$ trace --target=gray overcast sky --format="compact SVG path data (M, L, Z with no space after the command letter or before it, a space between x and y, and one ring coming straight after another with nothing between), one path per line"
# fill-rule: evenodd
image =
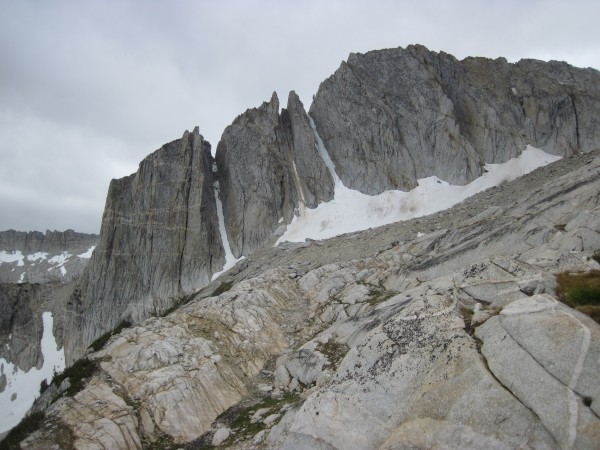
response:
M197 125L215 149L223 129L239 114L268 100L275 89L284 104L291 89L296 90L307 107L320 82L333 73L349 53L420 43L435 51L443 50L461 59L467 56L505 57L512 62L525 57L565 60L576 66L600 68L600 1L482 0L408 1L354 0L222 0L218 1L0 0L0 230L12 228L24 231L71 228L85 232L98 232L109 180L134 173L143 157Z

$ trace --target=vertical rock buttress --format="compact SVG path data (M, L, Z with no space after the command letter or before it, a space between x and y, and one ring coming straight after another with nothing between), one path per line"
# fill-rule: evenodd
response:
M213 185L212 158L209 145L195 128L191 133L186 131L182 138L167 144L143 160L135 174L111 182L104 212L99 242L90 262L68 303L64 342L68 364L80 356L95 339L119 325L123 321L136 322L153 315L158 315L169 309L181 296L192 292L208 283L212 274L224 265L224 253L219 233Z
M298 96L292 91L289 95L287 108L279 112L279 101L275 92L269 102L265 102L258 108L250 109L236 118L232 124L226 128L218 145L216 154L226 227L234 257L247 255L270 239L281 221L289 224L296 210L303 207L315 208L319 203L333 199L334 185L333 180L317 150L314 133L310 126L310 121Z

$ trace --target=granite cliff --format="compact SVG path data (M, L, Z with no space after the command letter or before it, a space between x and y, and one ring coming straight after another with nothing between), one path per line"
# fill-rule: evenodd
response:
M39 429L20 444L24 448L204 448L210 445L238 448L334 449L449 448L598 448L600 441L598 370L600 327L587 316L558 302L556 273L600 270L595 258L600 248L600 72L556 62L471 58L459 61L450 55L414 46L351 55L320 87L307 114L296 93L290 93L286 108L280 109L278 96L240 115L224 132L214 157L197 128L146 157L135 174L111 183L96 250L66 305L61 329L68 364L84 356L85 383L70 374L50 386L33 409L47 414ZM408 190L428 175L463 186L484 173L484 164L505 162L523 152L527 144L564 157L561 161L477 195L452 208L436 214L328 240L272 245L274 238L303 210L333 200L340 184L372 196L391 189ZM233 257L247 257L216 280L211 279L225 266L229 249ZM131 326L111 336L120 323Z
M224 262L224 253L218 226L214 186L213 159L210 153L210 146L195 128L191 133L186 131L182 138L165 145L142 161L137 172L131 176L111 181L103 217L99 243L88 266L67 305L64 343L68 361L72 362L99 336L115 328L123 321L136 322L169 309L180 298L207 284L212 274L220 270Z
M390 189L410 189L416 186L417 179L433 175L454 184L465 184L482 174L483 163L499 163L518 155L527 143L551 153L567 156L596 149L600 138L600 120L595 112L600 106L600 73L592 69L577 69L563 62L527 60L512 64L503 59L470 58L460 61L448 54L432 52L421 45L399 49L378 50L362 54L351 54L335 73L321 84L310 109L310 113L343 182L349 187L371 195Z
M314 132L301 102L295 93L290 92L287 108L279 112L279 101L275 92L269 102L256 109L251 109L242 114L225 130L217 148L216 157L219 170L219 181L221 188L226 229L234 256L246 256L269 240L281 222L289 223L301 207L315 208L320 202L332 200L333 196L333 180L318 152Z

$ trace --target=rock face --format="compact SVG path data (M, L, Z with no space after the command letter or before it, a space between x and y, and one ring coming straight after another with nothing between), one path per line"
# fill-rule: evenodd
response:
M576 69L565 63L524 60L512 65L504 59L468 58L460 62L448 54L431 52L420 45L403 48L373 51L365 54L352 54L333 75L322 83L310 109L311 116L344 184L367 194L377 194L390 189L408 190L416 186L416 179L434 175L450 183L463 185L482 174L482 164L503 162L518 155L527 143L551 153L565 156L597 149L600 144L600 120L595 112L600 108L600 73L592 69Z
M112 182L108 193L99 242L79 287L75 291L68 305L65 350L68 360L72 362L100 335L115 328L123 320L136 322L152 314L159 314L171 307L178 298L206 284L213 273L221 269L224 263L224 253L218 227L210 145L202 138L197 128L192 132L185 132L182 138L165 145L144 160L135 174Z
M288 101L288 107L279 114L279 102L275 92L270 101L241 115L225 130L217 148L216 156L226 227L232 251L234 256L248 255L271 237L281 221L290 222L298 207L314 208L318 203L333 199L333 180L317 150L314 132L301 102L295 93L291 91Z
M56 429L68 434L77 448L140 448L169 439L193 447L219 440L225 428L230 430L226 448L341 449L449 448L453 449L572 448L595 449L600 442L598 388L600 325L556 301L553 271L600 269L591 256L600 246L599 154L573 157L474 197L439 215L319 243L302 244L293 250L273 248L257 251L246 265L222 279L199 292L190 302L166 317L148 319L112 338L104 349L89 356L100 365L80 393L57 400L47 412L48 421L22 444L24 448L63 448ZM326 253L335 263L316 263ZM417 238L415 227L428 232ZM364 256L366 249L375 249L373 256Z
M45 234L40 232L21 232L13 230L0 232L0 283L42 283L55 281L68 282L79 278L88 262L92 252L98 241L98 235L93 234L79 233L72 230L67 230L63 232L47 230Z
M14 230L0 231L0 357L14 364L25 373L33 367L40 368L43 362L40 341L43 331L42 314L46 311L51 311L56 318L54 322L55 334L60 342L62 323L62 312L75 282L81 275L87 264L98 239L98 235L79 233L69 230L62 232L55 231L37 232L19 232Z
M0 284L0 356L8 361L13 363L24 371L28 371L32 367L42 367L43 359L40 345L43 329L40 307L47 290L43 285L22 283L24 284Z
M290 92L286 108L281 110L275 93L270 101L239 116L224 132L216 152L217 175L212 172L213 162L206 143L197 130L166 146L143 162L137 174L112 182L107 201L99 247L69 306L69 320L67 352L69 361L81 354L83 347L124 320L135 322L168 309L179 297L207 284L212 275L223 267L225 254L221 242L212 183L218 182L225 228L233 257L248 256L268 242L298 212L334 198L334 181L318 145L318 136L296 93ZM519 154L528 143L554 153L569 155L590 150L600 144L598 111L600 107L600 75L594 70L575 69L563 63L544 63L526 60L515 64L478 58L458 61L450 55L430 52L418 45L405 49L385 50L352 56L320 88L311 107L311 115L344 184L372 195L387 189L407 189L415 186L417 178L433 175L455 184L464 184L482 174L484 162L497 163ZM81 314L93 304L95 314Z

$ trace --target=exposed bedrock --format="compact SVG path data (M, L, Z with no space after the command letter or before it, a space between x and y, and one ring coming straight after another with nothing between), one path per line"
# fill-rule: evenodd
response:
M210 144L203 139L196 127L192 133L186 131L182 138L165 145L142 161L136 173L111 182L104 212L99 243L77 289L70 299L67 310L68 322L65 341L67 359L73 361L100 335L115 328L123 320L136 322L148 316L161 313L171 307L178 298L206 284L213 273L221 269L224 263L224 253L218 227L214 189L213 159L210 153Z
M348 187L370 194L377 194L389 189L407 190L416 187L416 179L433 175L454 184L466 184L482 174L484 163L499 163L519 155L527 143L553 154L566 155L593 150L600 146L600 120L595 112L600 108L600 73L592 69L579 69L562 62L550 61L522 60L512 65L504 59L468 58L461 61L446 53L435 53L419 45L350 55L335 73L321 84L309 112L334 162L338 175Z
M290 222L297 207L315 208L319 203L333 199L333 180L317 150L315 136L304 108L297 95L292 91L289 95L287 108L279 112L279 101L275 92L269 102L265 102L258 108L249 109L225 129L216 153L226 229L234 256L247 255L271 238L280 221Z

